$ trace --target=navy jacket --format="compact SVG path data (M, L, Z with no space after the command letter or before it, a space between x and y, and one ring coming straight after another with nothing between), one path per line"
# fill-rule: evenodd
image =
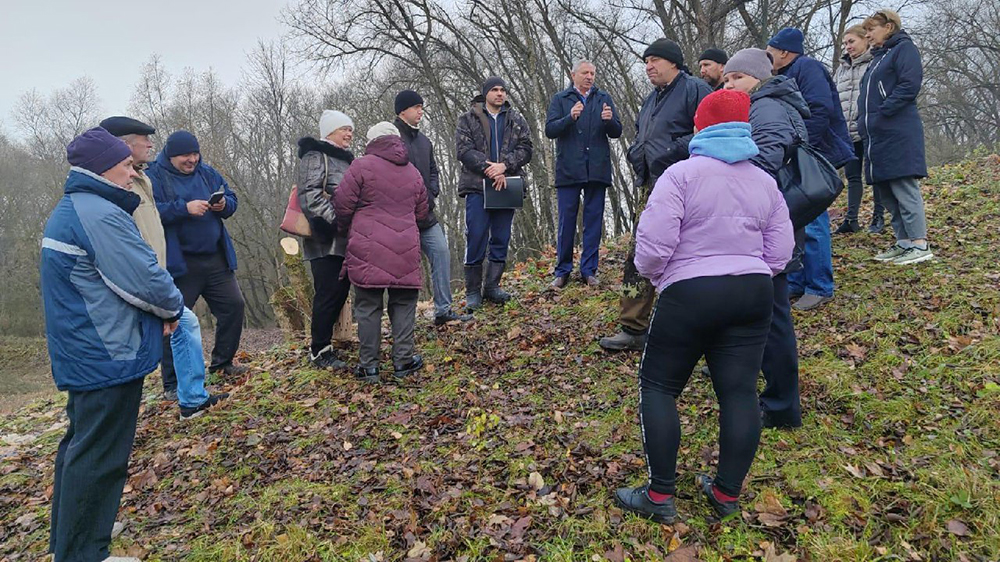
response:
M752 138L759 150L759 154L749 160L776 179L778 171L783 165L792 148L800 140L809 143L809 135L804 121L810 117L810 110L793 79L780 75L773 77L762 83L759 89L751 95L751 103L749 120L752 128Z
M671 165L689 157L688 146L693 134L695 112L702 99L712 92L711 87L702 80L682 71L669 86L653 90L643 103L636 119L637 134L634 144L628 148L627 157L635 174L635 185L652 187L661 174Z
M237 209L238 199L221 175L210 166L200 161L191 174L183 174L172 165L169 158L162 151L146 171L153 187L154 197L164 228L167 245L167 270L176 278L188 273L184 254L210 254L222 247L230 270L236 271L237 263L234 246L222 221L233 215ZM208 211L201 218L189 215L186 205L191 200L208 200L219 187L224 187L226 206L221 212Z
M839 168L856 158L839 98L839 93L830 73L822 63L808 56L798 56L793 62L778 72L795 80L799 90L809 107L811 116L805 120L810 144L822 153L833 166Z
M140 197L85 169L72 167L66 181L64 195L52 212L46 224L41 245L40 271L47 340L54 382L59 390L88 391L124 384L145 376L156 368L162 356L163 321L177 321L183 310L184 302L170 275L158 265L157 257L141 236L131 214L139 205Z
M873 50L873 58L862 80L859 107L858 129L864 143L866 180L872 184L902 178L927 176L923 128L916 101L922 82L922 64L920 55L908 34L901 30L888 39L881 48Z
M573 85L553 96L547 114L545 132L546 137L556 140L557 155L555 187L595 183L612 186L612 170L609 138L620 138L623 129L617 110L610 95L593 85L585 102L583 111L575 122L571 115L571 109L579 101L583 101L581 96ZM612 108L612 118L607 121L600 119L604 104Z
M418 223L419 230L423 231L435 225L438 221L433 211L436 200L440 193L439 170L436 163L433 151L433 146L429 138L418 129L413 128L397 116L394 122L406 147L410 163L414 165L420 173L428 194L428 210L427 217Z

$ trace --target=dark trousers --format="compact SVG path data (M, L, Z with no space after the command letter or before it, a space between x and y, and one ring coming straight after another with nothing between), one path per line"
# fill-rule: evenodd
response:
M394 368L401 369L412 363L414 352L414 331L419 290L415 289L379 288L370 289L355 287L354 310L358 325L359 349L359 363L364 368L378 367L380 355L382 315L383 309L387 308L393 337L392 354ZM388 293L388 307L383 306L385 292Z
M186 274L175 279L175 283L182 294L187 307L193 309L199 297L203 297L216 321L215 344L211 354L210 371L221 369L231 363L238 349L243 327L245 306L245 302L234 272L229 269L225 256L221 250L214 254L206 255L184 254L188 270ZM164 390L173 390L177 388L177 382L168 336L164 340L163 360L161 368Z
M314 296L312 306L311 335L311 350L314 355L320 352L331 343L333 328L349 295L351 285L346 275L341 279L341 271L344 260L343 256L326 256L308 261L313 275L314 289Z
M639 215L637 215L633 229L629 250L625 264L622 287L622 295L620 301L620 315L619 322L623 331L633 335L645 334L649 328L650 316L656 296L655 291L649 280L639 274L634 263L635 255L635 244L636 232L639 220ZM652 186L643 187L641 200L637 202L637 208L641 210L645 208L646 201L651 193Z
M787 275L779 274L773 278L773 312L762 361L762 369L766 384L764 391L760 394L760 406L770 420L780 425L799 426L801 422L801 412L799 390L797 343L793 322L789 297Z
M581 195L583 196L583 225L582 248L580 263L580 272L582 277L595 276L597 271L599 260L599 250L601 239L607 186L597 183L589 183L557 188L558 214L557 262L554 275L558 277L571 275L573 268L573 257Z
M771 319L773 285L768 275L756 275L704 277L679 281L663 290L656 305L640 367L640 420L651 490L674 495L677 452L680 444L681 431L676 402L699 359L704 355L710 369L713 387L720 404L719 464L715 484L725 494L738 496L755 455L760 435L760 415L756 390L758 371Z
M844 171L848 181L848 204L846 216L846 220L858 220L860 208L864 190L863 173L864 150L862 141L854 142L854 150L857 160L844 165ZM882 216L884 211L879 190L873 186L872 191L874 206L873 216L878 217Z
M55 463L49 550L55 557L55 562L99 562L108 557L112 531L127 476L128 462L134 439L143 383L141 378L125 384L87 392L69 391L66 409L69 427L58 447Z
M508 249L511 237L512 225L515 211L511 209L484 209L484 195L477 193L471 193L465 196L466 218L466 248L465 265L479 265L488 257L489 261L497 263L503 263L507 261Z

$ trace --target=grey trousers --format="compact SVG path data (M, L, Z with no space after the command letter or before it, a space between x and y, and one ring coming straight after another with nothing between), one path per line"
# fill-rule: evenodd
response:
M354 312L358 324L359 350L359 360L362 367L367 368L378 367L380 355L381 333L381 325L383 310L383 296L388 291L388 312L393 336L392 355L394 368L400 369L409 365L413 359L414 349L414 329L416 318L416 307L419 291L415 289L378 288L370 289L355 287Z
M439 222L420 232L421 249L429 261L431 272L431 277L436 316L443 316L448 314L452 306L450 259L450 252L444 231Z
M914 177L907 177L876 183L875 187L879 192L882 205L891 213L891 222L897 241L925 239L927 235L927 231L924 204L918 180Z

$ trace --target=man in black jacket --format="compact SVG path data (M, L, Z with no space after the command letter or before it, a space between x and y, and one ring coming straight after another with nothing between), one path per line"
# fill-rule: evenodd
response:
M514 209L484 209L484 180L492 181L497 190L505 187L507 177L520 176L531 159L533 147L527 122L506 100L506 84L498 76L486 79L480 94L472 100L470 110L459 117L456 132L456 152L462 167L459 183L459 196L465 198L467 244L465 260L465 270L467 294L467 310L472 311L481 306L483 299L503 305L511 296L498 287L505 268L514 214ZM487 261L484 280L483 261Z
M421 248L430 263L432 286L435 308L435 325L443 325L452 321L467 321L473 318L469 315L458 315L451 309L452 302L450 268L450 251L444 231L433 211L436 199L440 193L439 174L435 160L431 140L418 129L423 116L423 98L414 90L403 90L397 94L394 104L394 110L397 117L394 123L407 149L409 161L420 173L428 193L429 212L425 220L419 222Z
M647 76L654 88L644 102L637 117L637 135L634 143L628 150L627 156L635 175L634 184L641 188L642 198L636 209L642 209L658 178L670 166L689 157L688 145L693 135L694 115L701 100L712 92L707 83L689 74L679 45L662 37L652 43L643 54ZM633 240L625 266L622 290L620 320L621 330L617 335L600 339L600 346L607 350L643 350L655 296L654 289L648 280L639 275L634 264L635 245Z

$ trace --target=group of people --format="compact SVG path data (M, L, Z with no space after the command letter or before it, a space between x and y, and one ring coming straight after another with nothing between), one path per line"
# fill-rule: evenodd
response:
M848 214L838 232L857 232L863 175L878 197L872 230L880 230L882 207L890 213L897 244L874 259L907 265L931 259L918 180L927 175L916 98L921 82L920 57L894 11L878 11L845 35L845 58L834 79L822 64L805 54L800 30L781 29L764 49L706 50L699 62L702 79L690 74L680 46L666 39L655 40L642 55L652 89L638 112L636 136L625 156L644 199L624 273L618 334L600 340L606 350L639 350L640 423L648 470L647 484L615 491L614 500L624 509L667 523L675 521L676 459L681 433L675 402L702 356L720 403L720 451L717 475L696 478L701 492L720 518L737 513L742 485L757 449L761 427L800 427L797 350L791 308L812 309L833 295L829 219L826 213L796 233L776 178L797 145L808 142L850 179ZM153 127L129 117L112 117L74 139L66 149L70 168L63 196L46 224L41 251L42 291L53 376L59 389L70 393L66 408L70 425L57 451L50 542L56 562L107 560L113 525L127 473L144 377L162 364L164 395L179 402L181 420L197 416L228 396L207 393L200 327L191 309L202 296L218 322L209 370L227 378L241 376L246 369L234 362L242 328L244 301L235 277L236 254L224 222L237 211L238 199L221 174L202 161L198 140L188 131L174 131L151 162ZM424 101L416 91L404 90L394 98L394 121L381 121L367 130L363 155L353 155L354 123L345 113L326 109L318 120L319 136L299 139L298 201L313 233L302 242L315 282L309 358L319 368L346 368L331 345L332 330L353 286L359 345L358 381L380 380L381 317L387 308L392 328L393 379L404 379L424 366L413 342L422 253L430 264L436 325L466 321L485 301L502 304L512 298L500 285L507 263L514 209L487 208L486 189L503 190L509 178L523 174L534 153L528 122L511 106L503 79L490 77L459 120L454 148L461 167L458 192L465 202L465 312L452 308L448 243L433 210L441 187L432 142L420 131ZM581 198L584 224L578 279L596 287L605 196L613 178L610 141L624 132L613 98L596 87L596 65L583 59L572 68L572 85L551 98L544 134L555 141L559 224L553 286L557 291L570 283ZM762 370L767 386L758 398L755 381Z

